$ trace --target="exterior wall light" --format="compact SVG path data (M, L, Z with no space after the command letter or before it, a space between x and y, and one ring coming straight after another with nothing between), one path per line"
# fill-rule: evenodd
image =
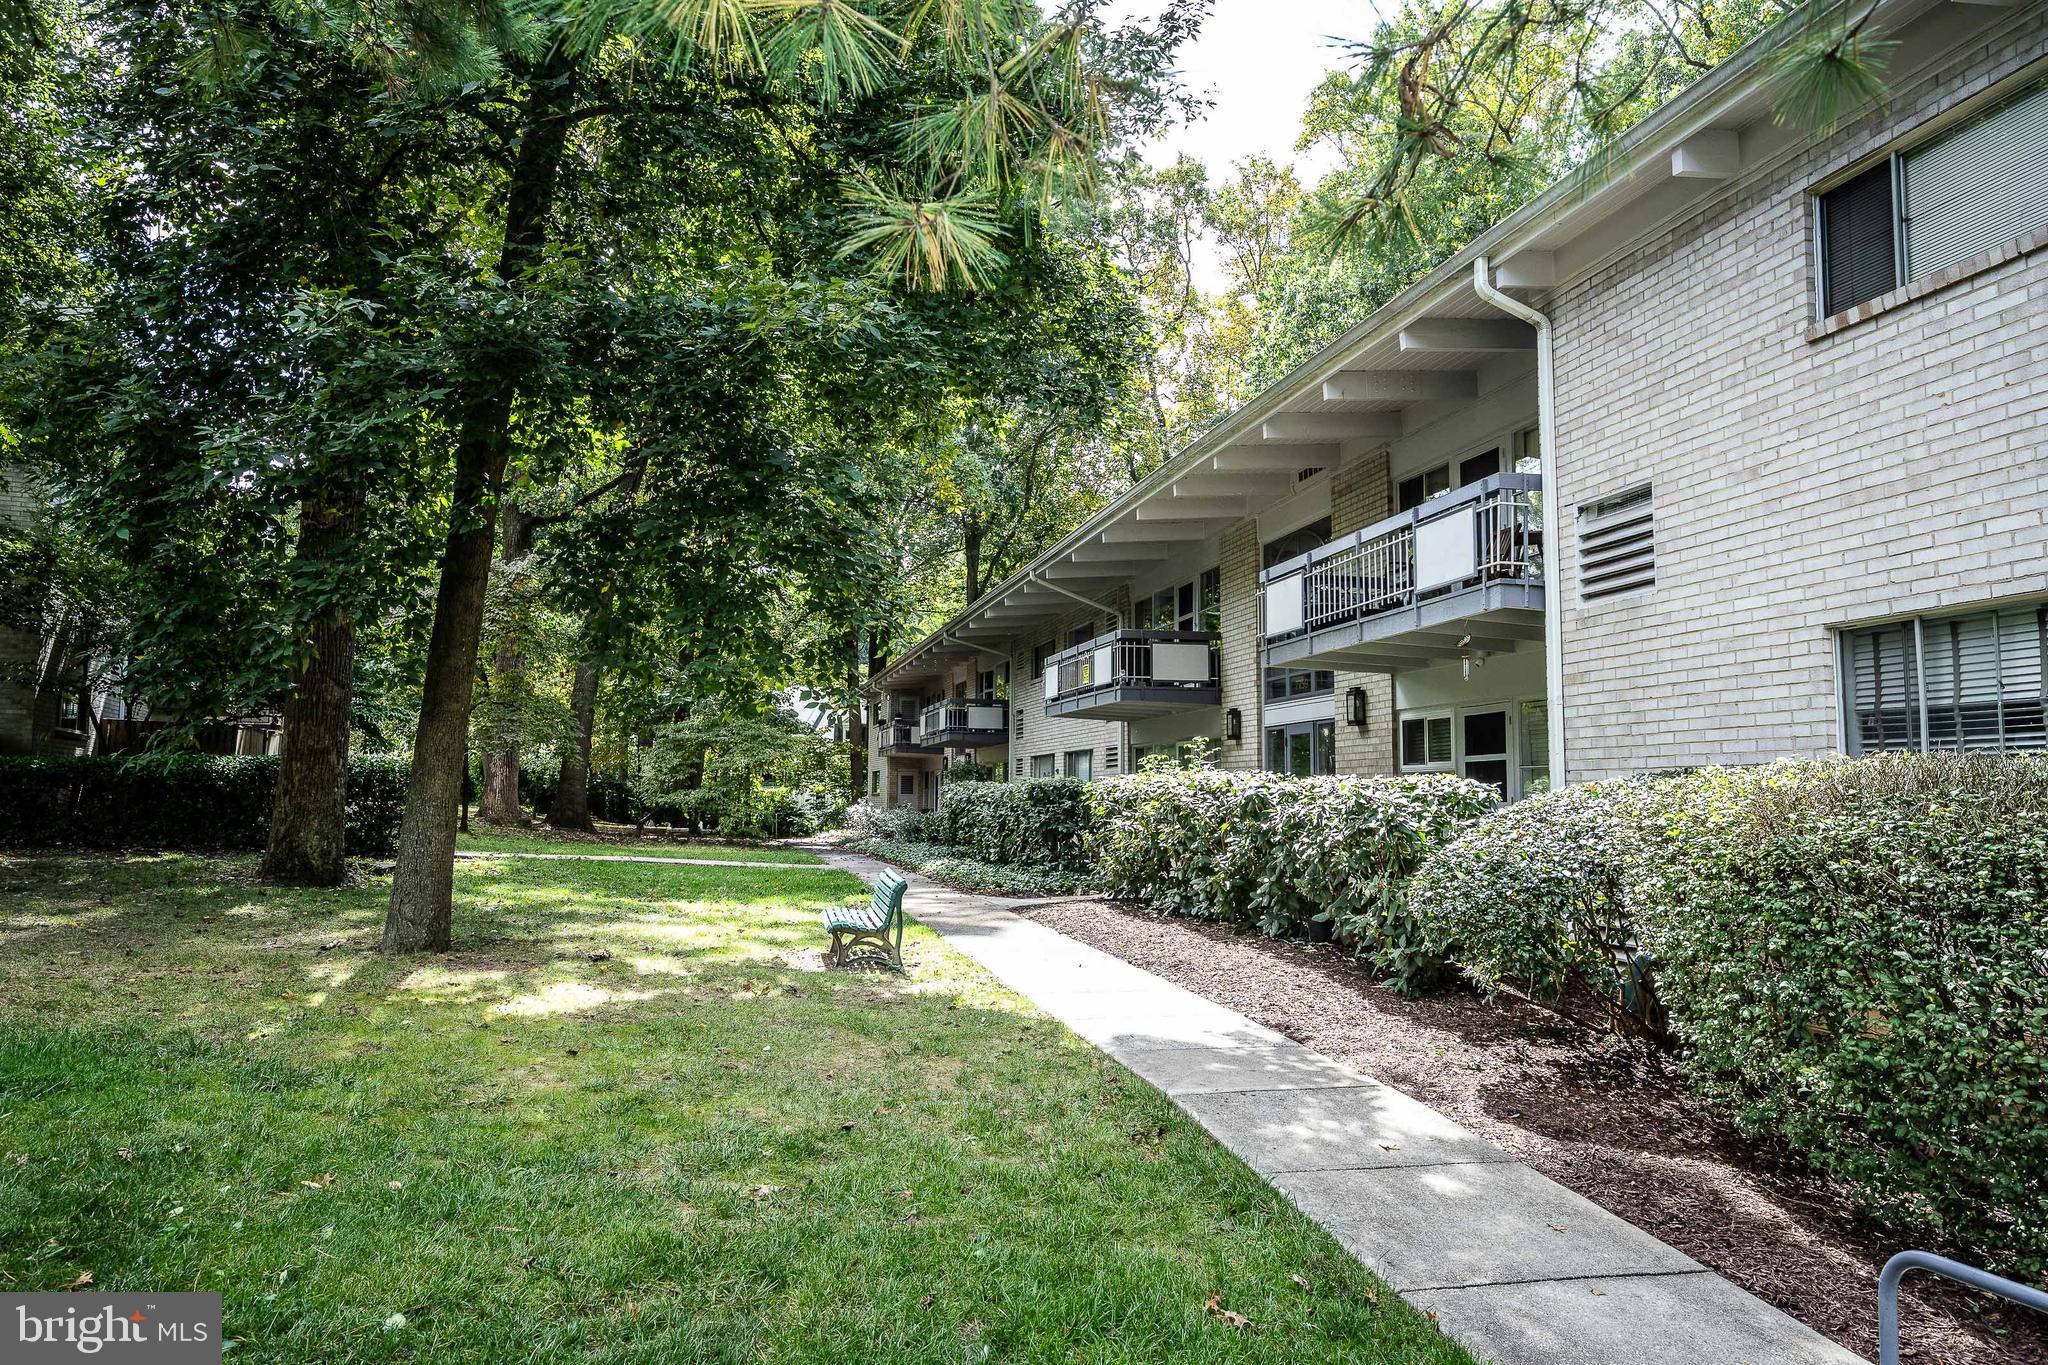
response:
M1226 711L1225 718L1225 727L1226 737L1233 743L1242 741L1242 715L1240 710L1236 708L1231 708Z
M1365 689L1359 686L1353 686L1346 692L1347 718L1351 725L1361 730L1367 729L1368 723L1368 704Z

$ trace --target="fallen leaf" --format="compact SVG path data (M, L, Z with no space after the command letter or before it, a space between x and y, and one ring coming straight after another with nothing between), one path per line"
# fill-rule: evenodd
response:
M335 1173L325 1173L314 1179L301 1179L300 1184L305 1187L315 1189L324 1189L330 1186L336 1178Z
M771 1197L775 1194L783 1191L785 1187L779 1185L765 1183L749 1190L749 1197L756 1200L763 1200Z
M64 1288L68 1291L77 1291L94 1284L94 1277L91 1271L86 1271L80 1273L72 1283Z
M403 1313L395 1312L384 1318L382 1326L384 1331L389 1332L401 1330L407 1325L407 1318Z
M1379 1143L1383 1150L1390 1151L1396 1151L1400 1149L1400 1144L1396 1143L1383 1143Z
M1295 1274L1290 1276L1291 1281L1306 1292L1312 1292L1312 1288L1309 1281L1299 1274Z
M1233 1328L1244 1329L1251 1328L1253 1324L1249 1318L1239 1313L1221 1306L1220 1292L1211 1294L1204 1304L1204 1311L1216 1317L1226 1325Z
M387 1188L395 1191L403 1188L403 1182L398 1180L392 1180L387 1183Z
M116 1153L119 1158L125 1160L133 1160L133 1155L132 1150L125 1147L119 1147Z
M921 1307L928 1309L932 1306L936 1298L935 1292L928 1291L922 1297L920 1301Z

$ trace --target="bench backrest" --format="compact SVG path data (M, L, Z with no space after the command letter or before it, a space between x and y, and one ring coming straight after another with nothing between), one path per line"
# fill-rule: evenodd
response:
M908 884L906 878L892 870L884 870L877 879L872 902L874 910L886 914L892 913L899 909Z

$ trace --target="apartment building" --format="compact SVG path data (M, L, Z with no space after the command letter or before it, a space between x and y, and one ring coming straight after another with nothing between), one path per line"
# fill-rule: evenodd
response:
M873 730L873 799L931 805L950 757L977 756L1009 777L1109 775L1198 742L1223 767L1300 773L1461 772L1517 798L1562 781L1833 751L2043 748L2048 604L2048 5L1889 0L1866 30L1892 44L1885 101L1816 131L1778 118L1771 55L1798 23L1762 36L1633 130L1594 173L1569 176L1268 389L870 680L876 707L903 721Z

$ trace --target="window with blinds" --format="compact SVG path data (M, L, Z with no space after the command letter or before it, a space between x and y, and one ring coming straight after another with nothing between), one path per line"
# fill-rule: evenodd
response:
M1917 146L1895 153L1817 197L1820 311L1824 318L2048 227L2048 83L2035 82L2010 99Z
M1849 747L1853 754L1897 750L2003 751L2048 749L2048 715L2044 715L2044 679L2048 679L2048 605L2030 605L1952 616L1923 618L1845 633L1842 638L1850 726Z
M1644 486L1582 506L1578 509L1579 569L1581 599L1588 602L1655 584L1655 528L1652 486Z

